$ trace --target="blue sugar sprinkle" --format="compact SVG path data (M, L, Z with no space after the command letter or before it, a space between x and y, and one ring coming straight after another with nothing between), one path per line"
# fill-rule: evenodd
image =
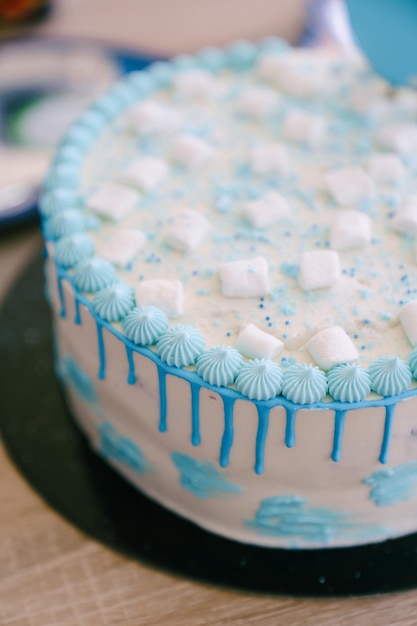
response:
M285 340L286 339L288 338L288 334L287 333L283 333L282 336Z
M355 334L353 335L354 339L358 339L359 335L357 334Z
M283 262L280 266L280 271L286 276L290 278L296 279L299 273L299 266L297 263Z
M291 322L288 320L286 320L285 323L285 325L288 325L286 326L290 325Z
M226 336L230 337L231 336L231 332L229 330L226 334Z
M219 327L220 325L220 320L214 320L212 325L214 326L212 327Z

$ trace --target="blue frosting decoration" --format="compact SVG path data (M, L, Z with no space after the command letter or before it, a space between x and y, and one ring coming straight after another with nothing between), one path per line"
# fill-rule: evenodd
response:
M138 345L151 345L157 342L164 332L168 329L169 323L166 315L160 308L150 305L147 306L137 307L130 311L123 321L123 330L128 338Z
M299 271L299 264L297 263L291 263L286 261L282 263L281 262L280 269L281 273L290 278L296 279L298 277Z
M61 361L60 368L60 372L63 377L71 386L80 398L83 401L88 404L96 404L99 400L94 384L72 355L68 355Z
M85 226L85 222L83 214L79 211L74 209L68 209L52 216L47 222L45 226L47 230L47 234L54 239L60 239L60 238L78 233L84 230Z
M242 491L241 487L231 483L223 473L217 469L213 463L209 461L200 461L190 456L177 452L172 452L171 458L180 475L180 485L199 499L207 499L220 498L228 496L232 493L238 493Z
M64 145L59 148L53 161L54 165L69 164L79 165L83 157L83 151L79 147L72 145Z
M39 209L43 217L49 218L54 214L69 208L76 208L78 204L78 198L73 190L65 187L56 188L45 193L42 196L39 203Z
M78 185L80 177L80 170L79 163L61 163L57 162L51 167L43 184L43 189L47 190L58 187L63 187L74 188Z
M384 396L391 396L396 395L404 391L410 386L412 378L410 368L403 360L398 357L382 356L372 363L369 368L369 372L372 389L377 393Z
M335 400L343 402L356 402L365 399L369 394L371 390L371 381L368 372L361 366L354 364L338 364L327 372L328 387L329 393Z
M163 361L169 365L173 365L177 367L192 365L204 349L205 343L204 337L197 329L192 326L186 325L179 325L168 330L159 340L157 344L158 353Z
M110 322L121 321L135 305L134 289L122 281L117 281L113 283L97 292L93 299L92 303L95 310L102 318Z
M409 365L414 379L417 379L417 348L414 348L409 357Z
M171 63L164 61L156 61L151 64L148 71L153 79L156 88L166 88L171 84L175 71Z
M283 376L282 389L284 395L294 403L303 405L317 402L323 399L327 392L327 382L325 374L320 369L309 364L303 364L299 365L295 364L286 369Z
M101 455L108 459L117 461L125 465L140 475L150 472L152 472L152 468L138 445L127 437L119 435L113 425L110 422L106 421L96 425L100 436L99 451Z
M258 46L248 41L243 40L232 43L225 51L227 57L227 61L230 66L237 70L246 70L253 66L258 58L259 52Z
M282 387L282 381L283 375L281 370L278 365L271 360L262 358L264 359L253 359L243 365L240 370L236 378L236 388L244 395L255 400L268 400L280 394Z
M332 452L331 457L334 462L338 462L341 457L341 451L345 420L346 414L346 410L335 410L335 424L334 429L333 448Z
M224 68L226 61L226 56L223 50L218 48L212 47L207 47L197 52L197 57L202 67L213 72L217 72Z
M81 261L74 267L73 279L75 286L82 291L89 293L94 293L107 286L114 281L116 273L113 265L107 260L97 257L93 257Z
M239 351L229 346L224 345L214 347L209 350L204 352L197 358L196 369L199 375L206 381L213 385L220 386L226 386L233 383L239 370L243 363L243 358Z
M89 259L94 255L94 243L90 236L84 233L74 233L76 234L66 236L62 238L56 243L54 253L57 264L65 268L72 268L80 262L84 260Z
M381 463L386 464L388 461L388 453L390 444L396 404L394 403L392 404L387 404L385 407L385 418L383 439L381 449L379 460Z
M233 419L235 398L228 396L223 396L224 414L224 428L221 445L219 462L220 462L221 467L227 467L229 463L230 452L233 444L234 434L234 426Z
M417 489L417 462L413 461L408 463L376 472L363 480L364 484L371 487L369 497L378 507L391 506L411 499L416 495Z

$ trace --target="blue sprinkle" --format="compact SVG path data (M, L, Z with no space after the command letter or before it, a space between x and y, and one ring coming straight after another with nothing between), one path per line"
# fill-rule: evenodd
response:
M231 332L230 331L226 333L226 336L230 337L231 336Z
M280 266L280 271L286 276L290 278L296 279L299 273L299 266L297 263L283 262Z

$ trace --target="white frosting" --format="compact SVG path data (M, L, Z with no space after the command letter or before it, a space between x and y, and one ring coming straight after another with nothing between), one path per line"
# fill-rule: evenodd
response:
M262 358L273 359L283 351L284 343L272 335L260 329L252 323L249 323L242 327L237 338L236 347L242 354L250 358Z
M383 127L378 134L378 139L381 146L395 151L402 155L408 155L415 152L417 149L417 124L413 123L398 123L388 124Z
M167 163L163 160L159 158L148 156L141 156L134 159L122 173L121 180L129 184L136 186L145 191L151 191L167 176L169 169Z
M135 289L135 297L137 306L143 306L152 305L158 307L165 312L168 317L175 318L181 315L184 310L184 291L182 282L178 280L160 279L154 279L150 280L144 280L138 283Z
M351 210L345 210L338 213L335 217L330 229L330 247L336 250L344 250L354 248L362 247L369 244L371 240L371 220L368 215L359 211Z
M131 229L122 228L118 229L110 229L107 238L103 233L103 237L97 240L96 246L97 254L102 257L122 267L126 266L129 262L133 260L139 251L143 249L146 244L146 236L141 230L133 228Z
M339 364L353 362L358 359L358 353L352 341L343 328L336 326L321 330L310 339L307 344L307 350L317 365L324 370L328 370Z
M409 341L412 346L417 346L417 300L413 300L401 307L399 315L400 322L405 333Z
M368 198L372 195L374 189L372 180L366 172L362 168L353 166L337 170L331 171L326 174L325 179L326 184L329 191L337 203L343 206L352 206Z
M317 146L323 141L326 131L326 124L324 118L321 116L309 113L302 110L292 109L286 115L283 126L283 131L284 137L290 140L311 146Z
M258 174L276 174L281 175L287 173L289 164L287 151L284 145L278 143L274 144L268 144L257 146L252 150L250 158L251 166L254 172Z
M303 252L300 257L300 262L298 280L301 289L306 291L313 290L325 287L330 287L340 280L340 265L339 256L337 252L333 250L312 250Z
M271 191L266 193L258 199L254 200L243 205L242 210L242 214L247 221L255 228L264 228L280 221L287 221L291 214L289 205L285 198L278 192Z
M173 142L171 150L171 156L176 161L187 167L193 168L202 165L213 157L215 153L214 148L207 142L199 137L189 134L181 134Z
M401 207L398 212L392 220L391 225L394 230L400 233L417 235L417 198L414 198Z
M210 225L206 218L201 214L194 210L190 209L184 209L169 220L171 221L165 233L164 239L167 244L176 250L184 252L188 252L199 248L209 231Z
M246 89L238 99L236 105L237 111L255 118L261 118L270 113L276 108L279 102L279 97L276 91L267 87L251 87Z
M191 69L189 70L184 70L175 76L173 83L174 89L179 95L183 96L196 98L201 97L209 97L216 89L216 84L213 75L206 71L201 69Z
M170 107L163 105L155 101L149 100L144 102L141 102L133 107L130 112L130 119L133 126L139 134L158 133L171 131L178 127L180 120L178 114Z
M222 288L222 292L224 296L238 298L250 298L264 296L270 293L270 287L268 273L268 263L266 259L262 257L258 257L253 259L235 261L224 263L219 266L219 272Z
M308 58L304 51L301 50L290 56L284 55L276 55L272 53L267 53L262 56L258 64L258 72L261 77L268 80L290 94L299 97L305 97L315 95L326 90L328 86L326 68L325 64L318 70L316 66L314 73L311 69L311 65Z
M87 207L99 215L110 220L117 222L131 213L140 200L140 194L136 191L114 182L114 183L109 182L100 186L97 191L87 198Z
M373 180L377 183L391 183L400 181L405 176L405 168L401 159L396 153L378 153L372 155L369 160L369 172Z

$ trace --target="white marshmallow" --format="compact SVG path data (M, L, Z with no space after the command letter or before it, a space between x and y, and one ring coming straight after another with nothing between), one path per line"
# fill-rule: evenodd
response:
M395 151L400 154L409 154L414 153L417 149L417 124L407 123L401 124L392 124L384 127L378 134L377 139L381 146Z
M242 327L237 338L236 347L242 354L252 359L255 358L262 358L273 359L282 351L284 346L283 342L270 334L260 329L255 324L249 323Z
M417 300L413 300L401 307L399 314L399 318L404 332L412 346L417 346Z
M242 208L242 214L247 221L255 228L263 228L283 220L287 220L290 216L290 208L288 203L284 197L279 193L274 191L269 191L258 199L246 203Z
M252 87L245 90L238 99L236 104L238 112L257 118L262 118L272 112L279 102L279 98L276 92L272 89L265 87Z
M344 250L353 248L362 247L370 243L371 239L371 220L368 215L358 211L352 210L345 210L337 214L331 226L330 235L330 245L332 249L340 250Z
M307 344L307 349L310 355L320 368L327 371L338 364L355 362L358 358L358 353L355 346L343 328L339 326L334 326L320 331L311 338Z
M350 206L358 203L372 195L374 188L372 179L362 168L354 166L328 172L325 176L325 182L329 191L338 204L345 206Z
M203 164L209 160L214 156L215 152L214 148L204 140L196 136L188 134L183 134L178 136L172 144L171 153L174 160L187 167L197 167Z
M339 256L337 252L333 250L313 250L306 251L300 255L298 281L301 288L306 291L325 287L329 287L335 284L340 278L340 265Z
M121 174L121 180L127 183L138 187L147 192L148 192L155 188L166 176L168 172L168 166L164 160L150 156L142 156L135 159Z
M130 116L131 123L138 132L145 134L171 131L178 127L180 122L178 114L173 110L168 107L156 102L150 100L145 102L141 102L131 109Z
M215 92L216 88L216 83L213 75L202 69L182 70L174 79L173 84L175 91L180 95L195 98L209 96Z
M250 156L250 163L253 171L258 174L273 174L284 175L288 170L288 154L286 149L282 144L276 143L257 146L252 149Z
M184 209L179 213L173 217L165 233L164 241L174 249L180 251L188 252L198 248L202 243L210 229L210 225L206 218L198 212L191 209Z
M168 317L175 318L181 315L184 309L184 292L182 282L178 280L160 279L154 279L140 281L135 290L135 296L137 307L151 305L156 306L165 312Z
M326 130L326 124L323 117L309 113L305 111L294 109L287 114L283 125L283 133L284 137L292 141L312 146L317 146L323 141Z
M379 154L375 154L370 157L368 166L369 172L373 180L378 183L391 183L399 181L405 174L405 169L401 160L397 154L391 153Z
M88 208L103 217L116 222L122 219L134 209L141 197L137 191L116 183L105 183L97 189L98 190L87 199L87 204Z
M259 297L266 295L270 292L270 288L268 274L268 263L266 259L262 257L251 259L222 263L219 267L219 271L223 295L230 297L244 298Z
M97 249L98 255L110 261L115 264L123 267L127 265L146 244L146 236L140 229L132 229L122 228L113 231L109 239L105 240L100 239L97 243Z
M310 62L302 51L297 51L290 55L281 55L279 56L269 53L264 54L260 59L257 66L257 71L261 77L272 82L290 94L299 97L303 97L312 95L322 92L326 87L326 68Z
M402 206L395 217L391 221L391 226L395 231L400 233L407 234L417 235L417 199L408 201L403 207Z

